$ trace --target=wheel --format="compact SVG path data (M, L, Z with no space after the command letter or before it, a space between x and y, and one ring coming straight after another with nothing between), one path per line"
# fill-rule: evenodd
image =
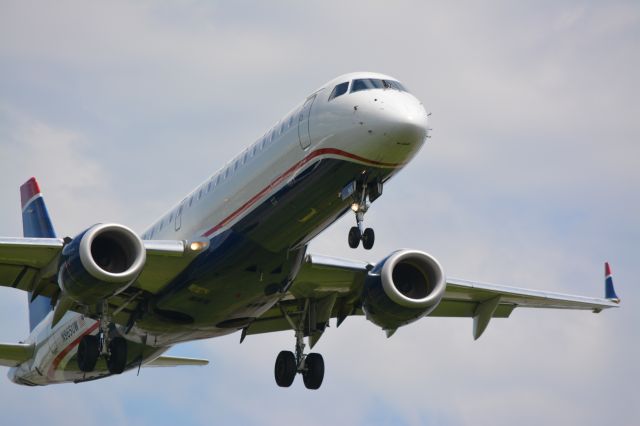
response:
M97 362L100 352L99 336L91 335L86 335L81 338L78 346L77 357L78 366L80 371L87 372L93 371Z
M109 344L109 355L107 359L107 365L108 369L111 374L119 374L123 372L126 366L127 360L127 342L124 338L120 337L114 337Z
M373 229L371 228L366 228L362 236L362 240L363 246L366 250L370 250L373 246L375 241L375 234Z
M296 360L292 351L281 351L278 355L275 364L274 372L276 383L281 387L289 387L293 383L297 370Z
M303 377L304 383L306 388L314 390L319 388L322 383L324 375L324 362L323 358L320 354L316 353L311 353L306 356L305 361L305 370L303 373Z
M348 242L350 247L354 249L358 247L359 244L361 239L361 235L360 231L358 227L352 227L349 232L348 237Z

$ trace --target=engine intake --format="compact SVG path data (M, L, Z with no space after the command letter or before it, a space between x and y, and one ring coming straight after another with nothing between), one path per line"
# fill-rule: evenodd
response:
M142 241L130 228L117 224L98 224L84 231L63 248L61 257L58 278L59 285L65 294L81 304L91 304L112 296L124 290L135 281L143 269L146 259L146 252Z
M399 327L410 323L426 315L437 307L444 294L446 283L445 275L438 261L427 253L413 250L398 250L380 262L370 271L365 283L363 295L363 309L368 319L386 330L394 330Z

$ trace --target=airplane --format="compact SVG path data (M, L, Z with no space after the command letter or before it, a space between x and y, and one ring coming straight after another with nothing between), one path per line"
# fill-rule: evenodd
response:
M390 179L412 160L430 136L427 112L421 102L394 77L364 71L336 77L313 92L257 140L172 207L140 235L122 224L104 223L93 225L73 238L57 238L37 180L32 177L21 186L23 238L0 237L0 284L28 293L30 336L21 344L0 344L0 365L11 367L7 376L18 385L40 385L89 381L144 367L208 364L206 360L163 355L174 344L240 332L240 343L249 335L292 330L295 336L294 351L284 350L277 355L273 375L278 386L289 387L299 373L307 389L319 389L326 369L322 355L304 350L315 346L334 317L338 328L349 316L362 315L391 337L399 328L426 317L472 317L474 340L483 334L492 318L507 318L516 307L592 310L596 313L619 305L607 262L604 299L570 295L450 278L436 258L422 250L400 249L375 263L335 258L306 252L309 242L343 215L354 214L355 223L346 237L349 247L371 249L376 239L373 229L365 226L365 215Z

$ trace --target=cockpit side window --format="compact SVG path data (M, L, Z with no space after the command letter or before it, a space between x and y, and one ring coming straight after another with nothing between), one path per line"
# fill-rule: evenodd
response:
M339 84L335 86L330 95L328 100L330 101L331 100L346 93L348 89L349 82L345 82Z

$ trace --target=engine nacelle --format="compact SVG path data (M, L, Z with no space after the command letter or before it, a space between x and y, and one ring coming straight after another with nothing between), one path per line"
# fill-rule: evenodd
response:
M98 224L82 232L63 248L61 255L58 273L58 282L60 287L67 296L79 303L86 305L93 304L119 293L124 290L137 279L143 268L146 260L146 251L142 241L132 230L124 226L116 224Z
M412 250L398 250L377 264L369 273L365 283L363 295L363 309L368 319L385 330L393 331L399 327L410 323L426 315L436 308L445 293L446 281L444 273L440 265L436 259L424 252Z

